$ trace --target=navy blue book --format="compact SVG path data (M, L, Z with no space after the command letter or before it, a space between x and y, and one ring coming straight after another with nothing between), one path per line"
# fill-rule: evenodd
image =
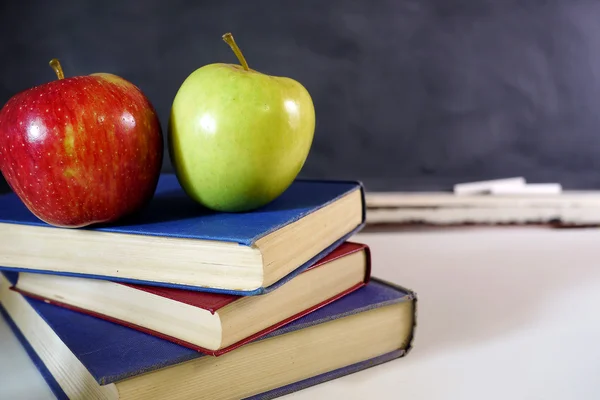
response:
M0 195L0 269L17 271L58 274L131 283L240 295L257 295L273 290L321 259L363 227L365 222L365 199L363 186L357 181L337 181L296 180L279 198L261 209L244 213L222 213L206 210L188 197L173 174L162 174L152 202L137 214L114 224L74 229L53 227L36 218L15 194Z
M0 276L0 309L58 399L207 399L274 398L404 356L411 349L416 317L416 295L409 290L375 279L360 289L257 340L219 357L213 357L127 327L30 298L10 289L9 281ZM14 282L17 277L5 275Z

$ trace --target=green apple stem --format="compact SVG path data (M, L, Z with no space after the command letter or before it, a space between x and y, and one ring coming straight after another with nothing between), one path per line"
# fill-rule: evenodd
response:
M49 63L49 64L56 74L59 80L64 79L64 75L61 64L60 63L58 59L52 59Z
M243 66L244 70L249 71L249 67L241 51L237 45L231 33L227 33L223 35L223 39L231 48L235 54L239 61L242 66Z

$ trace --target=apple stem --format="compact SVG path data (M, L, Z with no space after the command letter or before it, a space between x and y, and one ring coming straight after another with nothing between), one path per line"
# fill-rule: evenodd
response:
M61 64L60 63L58 59L52 59L49 63L49 64L52 68L56 74L59 80L64 79L64 75Z
M249 67L241 51L237 45L231 33L227 33L223 35L223 39L231 48L235 54L239 61L242 66L243 66L244 70L249 71Z

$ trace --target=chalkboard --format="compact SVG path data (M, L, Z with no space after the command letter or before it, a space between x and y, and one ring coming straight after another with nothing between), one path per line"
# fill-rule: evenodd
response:
M67 76L103 71L118 74L140 86L156 107L165 130L172 100L180 84L195 69L212 62L237 62L220 35L231 30L252 68L271 74L289 76L302 82L313 96L317 115L315 140L302 177L362 180L369 190L446 190L458 182L524 175L531 182L561 182L565 188L600 188L600 2L580 0L423 0L181 1L36 1L0 2L0 102L4 103L16 92L55 78L47 62L54 57L60 58ZM163 169L171 170L168 156Z

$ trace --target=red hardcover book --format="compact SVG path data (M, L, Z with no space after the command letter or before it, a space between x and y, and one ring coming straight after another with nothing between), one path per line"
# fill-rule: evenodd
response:
M13 289L24 295L130 327L213 356L219 356L271 332L364 286L370 280L371 260L369 247L361 243L345 242L327 256L294 278L274 290L262 295L252 296L239 296L121 283L95 279L21 272Z

